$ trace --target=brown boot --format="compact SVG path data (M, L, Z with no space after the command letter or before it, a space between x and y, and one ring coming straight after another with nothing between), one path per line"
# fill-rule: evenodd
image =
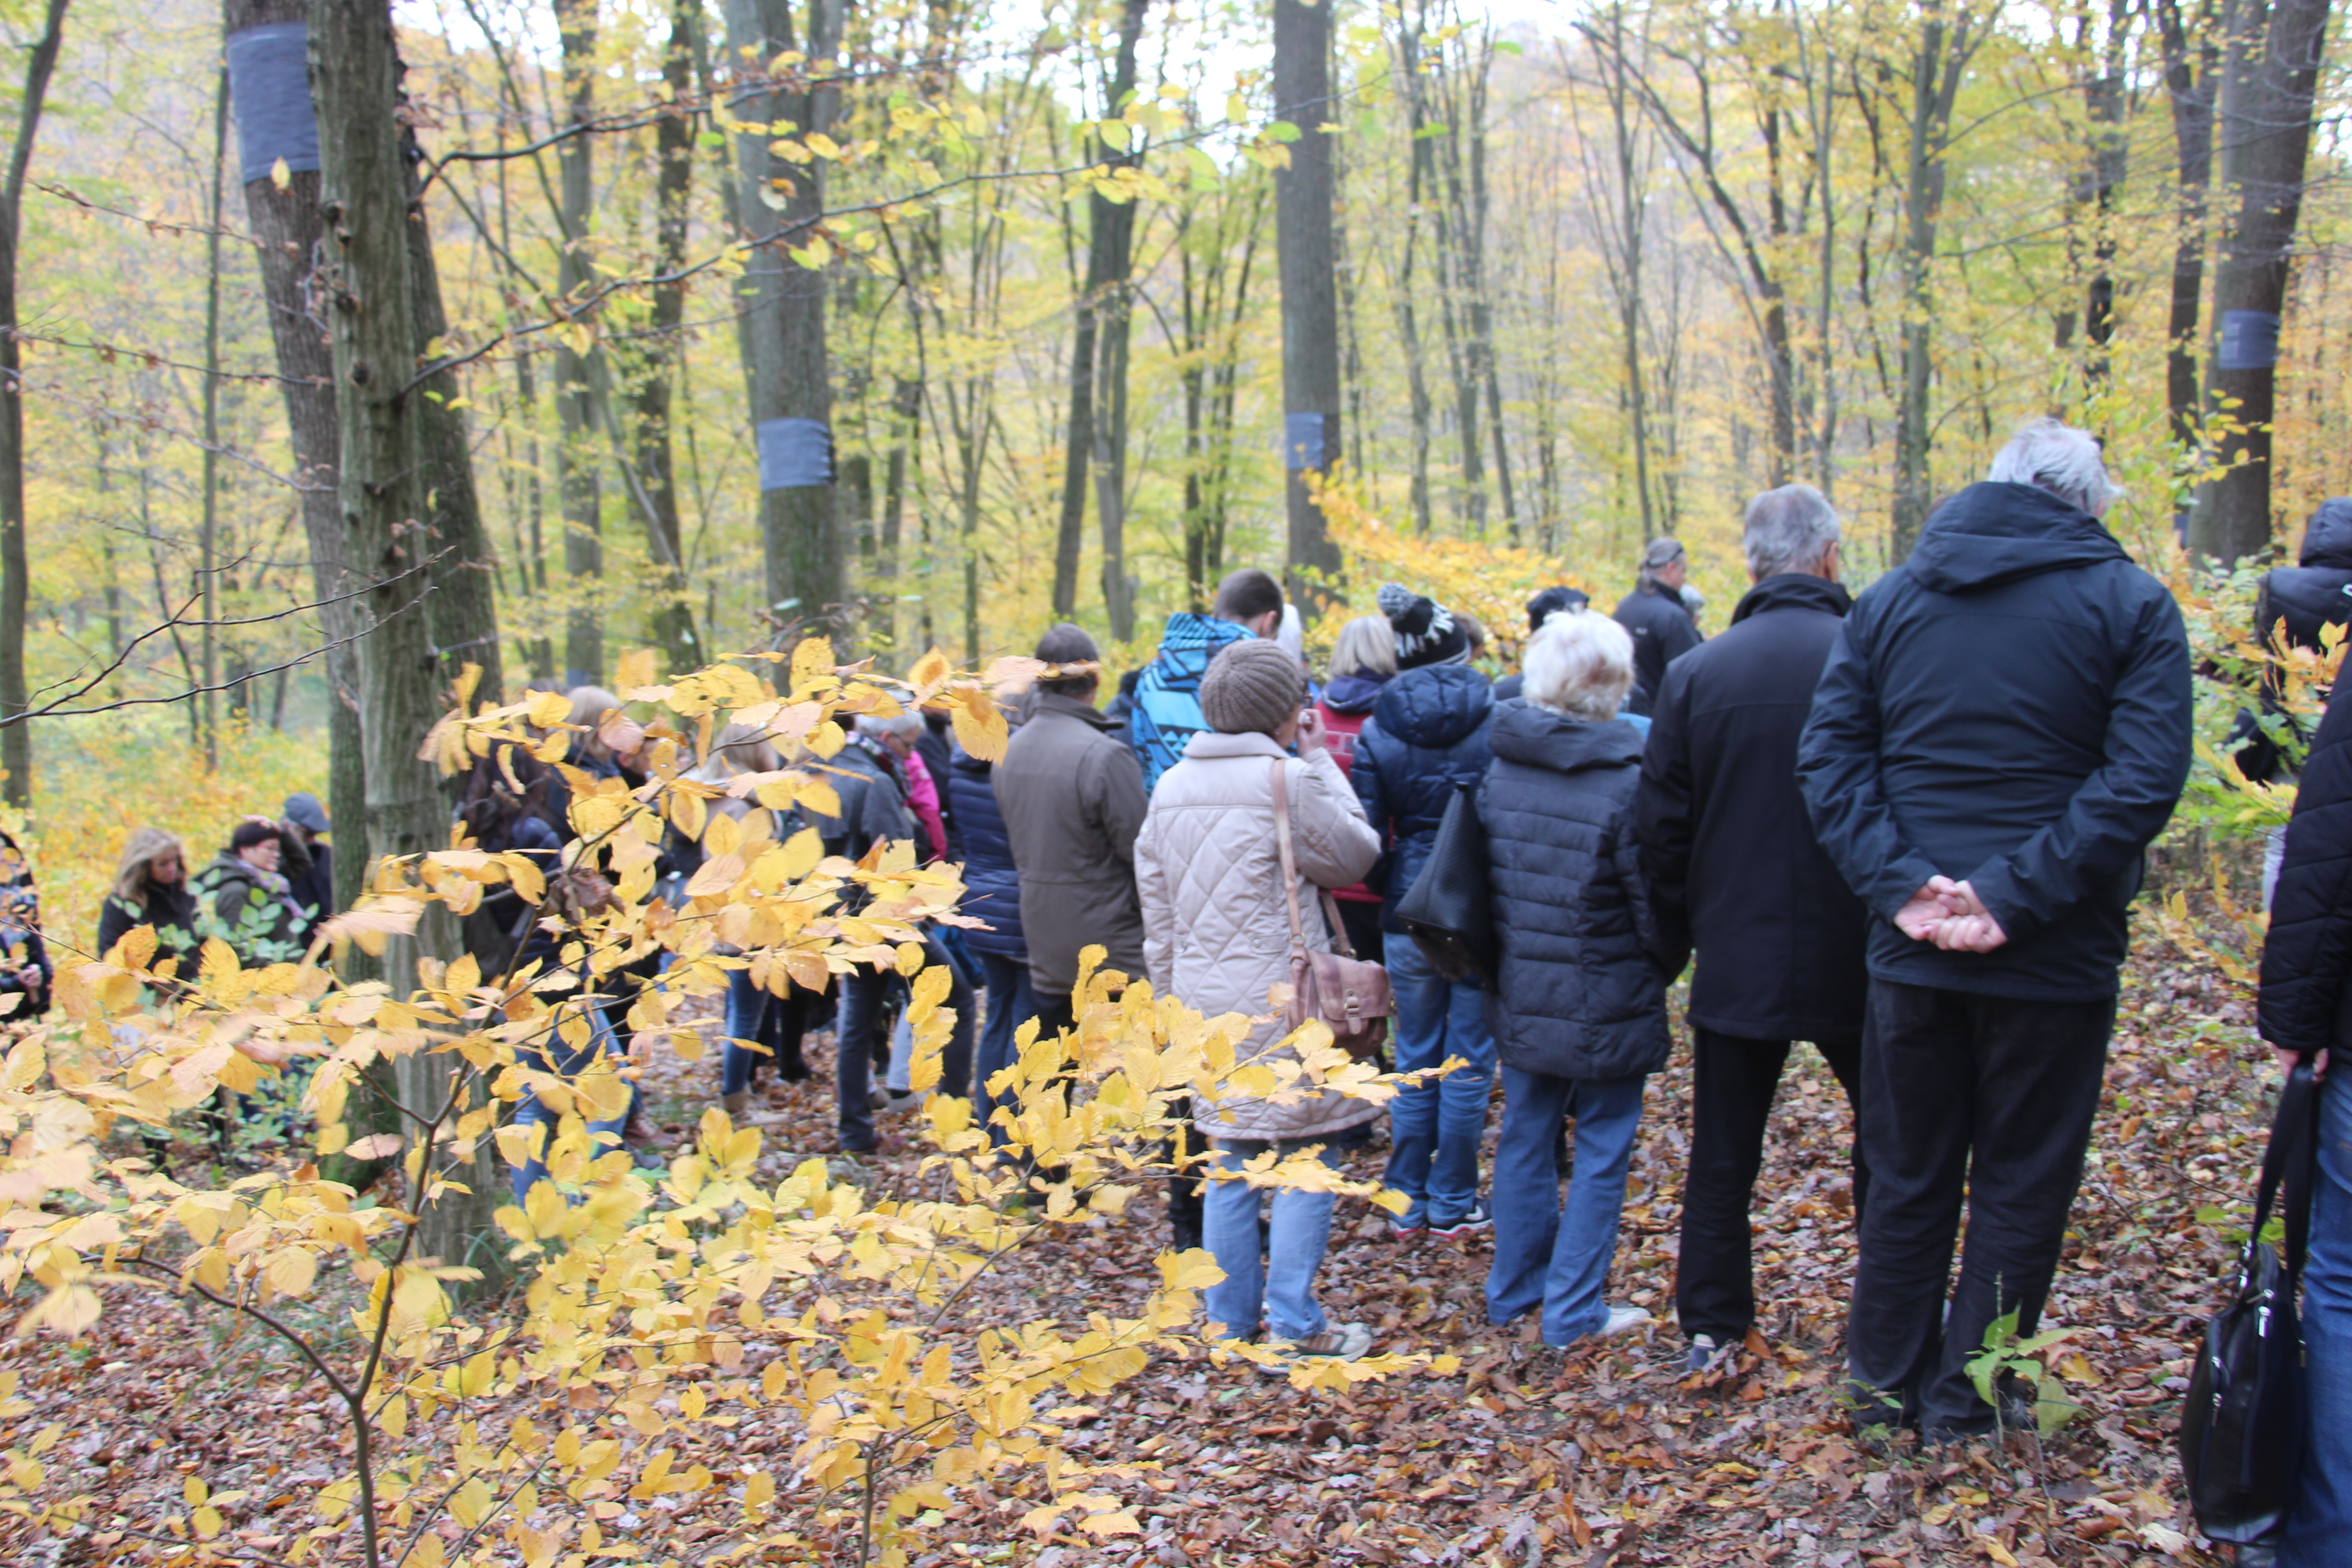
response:
M748 1089L722 1095L721 1107L732 1122L740 1125L747 1121L751 1110L752 1098Z

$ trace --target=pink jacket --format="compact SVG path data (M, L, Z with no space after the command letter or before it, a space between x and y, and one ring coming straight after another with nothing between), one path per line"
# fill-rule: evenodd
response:
M937 785L920 754L911 752L900 763L908 781L908 805L923 826L931 858L945 858L947 848L940 798Z

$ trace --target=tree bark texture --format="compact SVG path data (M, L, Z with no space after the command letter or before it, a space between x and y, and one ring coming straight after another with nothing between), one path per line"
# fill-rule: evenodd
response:
M2175 253L2168 324L2168 397L2172 439L2185 455L2200 445L2198 333L2206 254L2205 232L2212 167L2214 102L2220 47L2212 31L2218 21L2218 6L2210 0L2187 17L2177 0L2165 0L2156 12L2176 143L2178 203Z
M1319 128L1335 114L1329 86L1331 5L1274 0L1274 80L1276 118L1297 126L1299 135L1288 144L1289 164L1275 174L1277 241L1284 351L1285 466L1287 476L1287 588L1291 596L1311 610L1337 593L1342 563L1322 511L1301 477L1303 469L1328 470L1342 447L1333 212L1337 195L1329 136Z
M2206 412L2224 421L2215 458L2220 472L2202 487L2189 521L2189 544L2191 553L2231 563L2267 548L2273 537L2272 451L2278 341L2311 133L2315 89L2328 19L2328 0L2238 0L2231 16L2217 123L2223 183L2238 192L2238 206L2219 246L2214 285L2214 317L2205 375Z
M1901 263L1905 307L1900 340L1900 393L1896 418L1896 468L1893 511L1893 560L1906 558L1931 506L1929 396L1932 363L1933 267L1947 169L1946 155L1952 110L1968 63L1980 37L1965 11L1949 19L1938 9L1925 16L1912 61Z
M572 596L566 617L566 682L576 684L602 681L604 663L602 616L601 461L597 395L599 351L592 344L586 352L560 337L555 354L555 390L559 439L555 464L565 529L565 562ZM558 289L564 300L574 305L593 285L589 230L593 199L593 138L584 132L571 135L558 145L559 218L563 247L558 271ZM594 119L594 56L597 34L597 0L557 0L555 6L562 56L565 119L573 129Z
M367 802L363 848L372 866L386 857L416 855L446 845L447 818L434 765L416 758L417 744L437 716L437 670L428 621L422 433L416 416L422 390L411 387L417 350L407 177L398 121L401 69L385 0L315 0L310 18L310 68L317 109L326 256L322 289L329 303L340 447L339 498L352 571L366 586L367 632L360 645ZM420 1205L420 1254L497 1273L501 1254L490 1225L499 1177L487 1139L455 1173L473 1193L448 1192ZM386 944L385 972L398 992L415 983L418 958L455 956L457 926L441 906L429 905L415 933ZM463 1065L450 1055L418 1052L397 1061L394 1075L401 1101L428 1118L449 1099Z

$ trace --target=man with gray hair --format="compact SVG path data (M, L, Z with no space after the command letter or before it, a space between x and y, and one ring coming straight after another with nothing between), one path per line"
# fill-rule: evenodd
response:
M1752 584L1722 635L1673 661L1655 702L1637 799L1642 858L1664 951L1677 968L1696 945L1698 964L1686 1012L1694 1040L1695 1090L1690 1164L1683 1198L1676 1304L1691 1371L1705 1371L1742 1344L1756 1317L1748 1215L1771 1107L1793 1040L1813 1042L1852 1105L1856 1096L1867 977L1864 966L1865 910L1816 842L1794 774L1798 745L1824 664L1853 601L1837 580L1840 519L1820 490L1797 483L1758 495L1745 511L1745 545ZM1868 1179L1857 1152L1851 1195L1859 1209Z
M1861 1144L1872 1175L1846 1341L1857 1430L1907 1418L1931 1441L1983 1432L1995 1419L1967 1372L1992 1322L2014 1312L2017 1335L2032 1335L2056 1267L2098 1100L2143 852L2172 812L2190 763L2192 707L2189 654L2181 612L2163 584L2136 565L2098 520L2115 496L2094 438L2049 419L2029 423L1992 465L1993 479L1966 488L1936 510L1908 560L1862 594L1832 651L1799 749L1798 777L1822 845L1870 910L1868 1012L1862 1052ZM1964 1200L1968 1235L1957 1284L1948 1283Z
M1635 589L1618 605L1613 616L1633 640L1635 683L1626 711L1637 714L1649 714L1669 663L1703 641L1684 591L1687 570L1686 553L1681 542L1669 535L1651 541L1642 556Z

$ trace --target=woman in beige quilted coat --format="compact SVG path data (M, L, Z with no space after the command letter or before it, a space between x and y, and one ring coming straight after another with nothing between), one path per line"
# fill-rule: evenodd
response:
M1239 1047L1244 1057L1272 1051L1286 1031L1268 992L1290 980L1290 932L1273 805L1273 768L1284 766L1306 945L1319 952L1331 946L1318 889L1356 883L1377 858L1380 840L1325 746L1320 714L1302 711L1307 687L1300 663L1270 640L1247 639L1223 649L1203 676L1199 696L1208 729L1193 736L1181 761L1160 780L1134 853L1149 972L1155 986L1204 1014L1273 1015ZM1205 1201L1203 1237L1226 1279L1207 1291L1207 1312L1232 1337L1251 1337L1261 1325L1305 1355L1354 1359L1370 1346L1361 1324L1329 1325L1312 1289L1326 1247L1334 1200L1328 1194L1278 1191L1261 1261L1258 1191L1238 1179L1211 1180ZM1328 1093L1286 1105L1235 1095L1197 1111L1225 1171L1272 1149L1283 1154L1319 1145L1327 1160L1380 1113L1372 1103Z

